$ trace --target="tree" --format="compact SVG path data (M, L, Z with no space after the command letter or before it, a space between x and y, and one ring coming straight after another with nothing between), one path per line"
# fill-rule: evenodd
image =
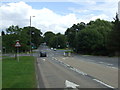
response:
M21 30L22 29L18 27L20 26L15 26L14 25L10 26L10 27L6 29L7 34L19 34Z
M102 36L99 32L95 30L85 29L86 30L81 30L77 35L77 39L76 37L77 41L77 47L76 48L77 52L81 53L90 54L96 53L99 49L100 50L101 45L102 47L103 40L102 42L103 37Z
M4 31L1 32L2 34L3 37L5 34L5 32Z
M43 39L41 35L42 35L42 32L38 29L34 27L28 27L20 28L17 26L12 26L14 25L10 26L10 27L6 29L7 34L2 37L3 45L3 47L6 47L7 52L14 52L15 51L15 47L14 46L16 42L16 40L19 40L21 45L23 46L19 48L21 49L19 50L24 51L29 51L30 49L30 39L32 43L32 47L34 48L38 48L39 46L43 41Z
M15 51L15 47L14 46L16 42L16 39L17 41L19 37L15 34L7 34L3 36L2 37L2 46L5 47L7 52L14 52Z
M77 33L86 27L86 24L83 22L79 23L77 25L75 24L73 24L73 26L69 28L65 31L65 36L66 34L67 40L68 42L70 47L73 48L77 47L76 46L76 39L75 41L76 35Z
M42 36L42 32L38 29L34 27L24 27L21 32L21 36L20 34L21 38L20 36L21 43L22 43L24 47L21 47L25 49L26 48L28 50L30 50L30 38L31 40L31 44L33 48L38 48L41 43L43 42L42 38L41 34ZM30 34L31 34L31 35L30 36ZM24 36L24 37L23 38L23 36Z
M108 53L108 49L107 51L106 45L108 33L112 30L113 24L110 22L104 20L96 19L95 21L91 21L86 25L85 23L81 22L80 24L74 25L70 28L68 28L65 34L67 35L68 42L69 42L72 47L73 48L74 48L76 52L85 53L92 54L107 55Z
M57 34L53 37L50 39L50 47L57 48L65 48L66 46L66 40L65 36L59 33Z
M116 14L116 18L113 19L116 21L113 22L114 26L112 31L110 32L108 37L107 46L110 51L114 53L118 53L116 54L120 53L120 21L118 17L118 14Z
M50 42L51 38L52 38L56 35L52 32L50 31L46 31L48 32L45 32L44 37L44 39L47 45L50 46Z

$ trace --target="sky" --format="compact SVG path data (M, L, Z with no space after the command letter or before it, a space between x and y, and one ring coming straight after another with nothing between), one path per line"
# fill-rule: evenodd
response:
M1 31L6 29L7 28L12 25L17 25L20 27L30 26L30 15L31 17L31 26L35 27L39 29L44 33L47 31L51 31L55 33L60 33L64 34L67 28L71 27L74 23L75 24L82 22L88 23L89 21L99 19L97 18L103 19L109 21L113 21L113 19L118 11L118 1L120 0L65 0L67 1L63 0L39 0L35 1L25 0L19 1L21 0L2 0L0 4L0 29ZM33 17L34 16L36 17Z

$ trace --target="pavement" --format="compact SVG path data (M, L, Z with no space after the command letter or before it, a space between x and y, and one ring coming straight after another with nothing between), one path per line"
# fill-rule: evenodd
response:
M118 88L118 72L117 63L117 59L113 61L109 61L109 58L105 59L104 57L90 56L73 55L70 57L64 57L63 54L64 51L60 50L54 51L55 50L51 50L46 46L41 46L38 51L38 54L33 55L36 56L37 56L36 64L37 68L37 73L38 87L43 88L115 88L113 89ZM42 50L43 50L47 52L47 57L39 57L39 51ZM103 59L107 60L104 63ZM100 62L102 63L98 63L98 61ZM108 64L103 64L106 63Z

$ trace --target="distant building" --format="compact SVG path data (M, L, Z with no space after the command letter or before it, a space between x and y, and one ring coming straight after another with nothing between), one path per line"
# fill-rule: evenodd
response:
M120 0L118 3L118 15L120 21Z

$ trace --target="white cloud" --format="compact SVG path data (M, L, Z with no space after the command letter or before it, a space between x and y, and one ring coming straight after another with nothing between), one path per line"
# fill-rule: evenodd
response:
M72 0L71 1L77 4L83 5L82 9L81 7L79 8L71 7L67 9L71 10L73 13L77 13L82 14L80 16L82 17L83 14L86 18L87 14L89 14L89 17L93 18L91 19L98 17L102 19L109 20L109 21L113 20L113 16L114 18L116 14L117 11L118 13L118 1L120 0L84 0L83 2L80 0L76 1ZM91 14L93 14L96 16L91 17L90 13Z
M104 14L100 14L102 15L94 16L90 19L93 20L95 20L99 18L102 19L108 19L108 16Z
M23 2L18 2L20 3L11 3L4 5L3 4L0 8L0 17L2 17L0 21L3 21L0 23L0 27L2 28L6 28L10 26L11 25L19 25L20 27L29 26L30 22L29 19L30 21L30 16L34 16L33 15L36 17L31 17L32 25L33 26L38 27L36 28L41 29L42 32L46 32L46 31L50 30L56 33L60 32L63 33L64 33L65 30L69 27L73 25L73 24L78 22L76 17L75 14L71 13L64 16L57 14L51 10L46 8L40 9L39 10L35 9L34 9L30 6Z
M19 25L20 27L29 26L30 22L30 16L34 16L33 15L36 17L32 17L32 26L37 27L35 28L41 29L42 32L51 31L58 33L59 32L64 33L67 28L72 26L74 24L79 22L83 22L87 23L91 20L94 20L98 18L105 19L107 20L114 16L117 10L116 9L117 4L113 2L115 0L110 0L110 2L106 3L103 5L96 6L96 0L92 0L90 3L91 0L86 0L87 4L88 2L89 4L85 9L81 9L69 8L70 9L74 12L73 13L69 13L66 15L62 15L58 14L47 8L43 8L38 10L39 9L34 9L29 5L24 2L13 3L3 4L1 5L0 10L0 25L1 29L3 29L7 28L11 25ZM78 15L77 17L76 12L81 13L87 13L91 11L92 10L101 10L104 12L98 15L92 14L80 15L78 19ZM69 0L71 1L73 0ZM114 7L116 8L113 8Z
M120 2L119 0L118 9L118 13L119 19L120 21Z
M91 2L89 3L101 2L101 1L106 2L119 1L117 0L23 0L21 1L28 2ZM7 2L18 2L22 0L2 0L0 1Z
M23 2L18 2L20 3L13 3L5 4L0 7L0 13L1 21L0 19L1 23L0 21L0 27L5 28L11 25L18 25L22 26L26 24L28 21L27 15L28 16L30 11L32 8L32 7L27 5Z

